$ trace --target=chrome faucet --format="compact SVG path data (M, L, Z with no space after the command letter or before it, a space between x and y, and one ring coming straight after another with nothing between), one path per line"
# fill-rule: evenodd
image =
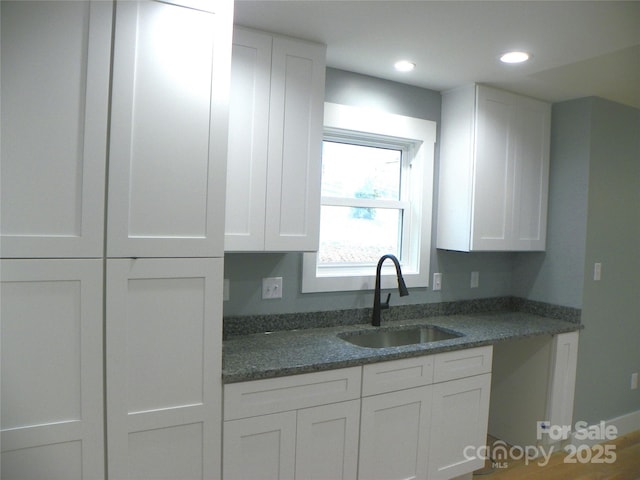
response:
M381 288L380 284L381 278L381 271L382 265L386 259L391 259L395 266L397 276L399 296L408 296L409 294L403 278L399 261L393 254L386 254L380 258L377 265L373 308L372 321L372 326L380 326L381 322L381 310L389 308L389 303L391 294L389 293L387 297L386 302L382 303L380 298L381 292Z

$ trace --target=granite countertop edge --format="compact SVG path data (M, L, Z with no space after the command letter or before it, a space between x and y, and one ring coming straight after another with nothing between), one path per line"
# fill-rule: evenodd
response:
M368 348L356 346L340 338L340 334L363 333L379 328L364 324L357 324L319 328L260 333L234 337L223 341L223 364L222 375L223 383L227 384L358 366L385 361L427 355L449 351L495 344L504 341L544 335L550 336L582 329L581 324L520 312L496 312L458 315L435 316L387 322L383 323L382 328L399 328L410 325L431 325L463 334L457 338L427 343L385 348Z

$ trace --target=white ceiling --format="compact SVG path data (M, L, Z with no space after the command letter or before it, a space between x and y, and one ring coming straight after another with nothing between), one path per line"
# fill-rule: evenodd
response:
M518 1L337 0L235 0L235 24L326 43L328 66L441 91L475 82L489 84L554 102L593 95L640 108L640 1ZM498 60L499 54L512 49L526 50L534 55L532 61L519 65L503 65ZM412 73L402 74L393 71L393 62L401 58L409 59L418 65Z

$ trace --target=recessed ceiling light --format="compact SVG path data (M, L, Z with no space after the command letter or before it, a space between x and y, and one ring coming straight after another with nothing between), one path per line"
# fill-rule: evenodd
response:
M407 72L411 71L415 68L416 64L407 60L402 60L395 63L394 66L397 71L403 72Z
M525 62L531 58L531 54L521 51L511 51L501 55L500 59L503 63L507 63L512 64Z

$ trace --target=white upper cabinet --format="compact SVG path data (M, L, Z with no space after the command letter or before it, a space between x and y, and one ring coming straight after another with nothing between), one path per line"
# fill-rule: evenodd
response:
M321 157L326 46L236 27L234 31L227 176L225 251L315 251L318 247L320 201Z
M110 150L107 255L111 257L210 257L223 255L224 202L229 79L232 6L230 2L200 3L205 6L220 6L220 11L212 12L159 2L121 2L116 10Z
M0 226L1 257L101 257L103 248L104 202L112 7L110 2L3 2L0 6L2 55L1 60L1 107Z
M545 250L549 164L550 107L548 103L483 86L477 85L447 92L443 95L437 244L437 248L464 251L538 251Z

